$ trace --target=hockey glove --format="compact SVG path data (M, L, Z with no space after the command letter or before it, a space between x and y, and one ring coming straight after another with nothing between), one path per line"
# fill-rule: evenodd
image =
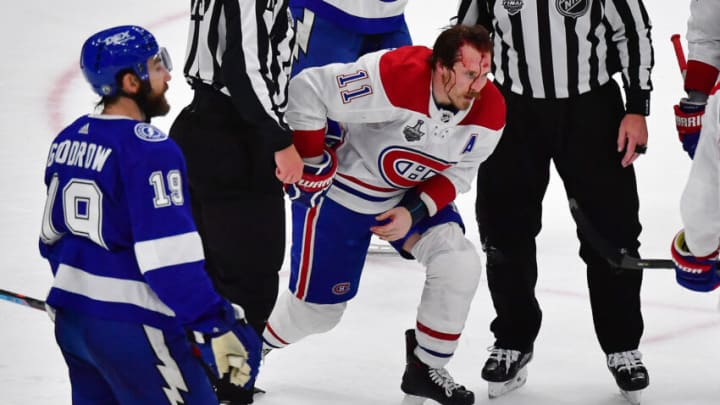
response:
M304 171L302 177L297 183L286 185L286 191L291 201L299 203L311 208L319 204L330 186L337 170L337 159L333 149L325 149L318 163L305 162Z
M207 320L193 325L193 338L199 350L203 361L209 366L214 378L220 378L229 373L229 379L231 383L242 387L252 385L259 371L261 356L261 342L255 331L244 319L244 310L239 306L225 302L222 314L213 320Z
M683 149L687 152L691 159L693 158L700 134L701 126L701 122L705 107L705 102L691 100L687 98L682 98L679 103L674 106L676 126Z
M689 250L686 244L684 230L681 230L674 238L671 249L673 262L675 263L676 279L679 284L684 287L694 291L707 292L716 289L720 284L720 275L718 272L718 251L713 252L712 254L705 257L695 257Z

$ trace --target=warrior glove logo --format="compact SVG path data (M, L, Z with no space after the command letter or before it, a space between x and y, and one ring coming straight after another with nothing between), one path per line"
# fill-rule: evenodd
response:
M314 192L322 190L330 186L334 178L330 177L322 180L310 180L303 178L297 182L298 186L302 187L304 189L309 192Z

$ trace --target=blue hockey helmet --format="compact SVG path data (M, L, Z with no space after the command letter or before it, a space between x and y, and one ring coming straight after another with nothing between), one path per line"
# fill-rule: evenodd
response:
M80 63L83 74L96 93L101 96L114 96L118 91L116 77L121 71L130 70L144 81L149 79L147 60L151 57L158 55L169 71L171 66L167 52L164 48L159 47L154 36L147 30L138 26L126 25L111 28L101 31L89 37L84 44L81 51Z

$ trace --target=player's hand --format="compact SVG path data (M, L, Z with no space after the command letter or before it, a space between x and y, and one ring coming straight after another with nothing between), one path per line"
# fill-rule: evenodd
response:
M284 149L275 152L274 156L276 165L276 176L278 180L286 184L296 183L301 178L303 171L303 162L294 145L290 145Z
M254 329L242 319L238 321L231 330L211 340L211 345L219 377L229 373L229 379L231 383L242 387L253 383L259 371L261 356L261 342Z
M689 250L686 244L684 231L682 230L674 237L671 249L672 259L675 263L676 277L677 282L682 286L691 290L705 292L715 290L720 284L720 275L718 272L718 250L705 257L695 257Z
M375 217L378 222L385 222L384 224L371 227L370 231L378 237L383 240L391 242L403 238L408 232L412 225L412 218L410 213L407 208L400 206L391 209Z
M259 370L261 358L261 342L255 330L245 321L243 309L239 306L226 301L222 303L221 310L190 326L194 342L199 350L202 358L216 378L223 378L224 375L229 374L229 381L233 384L240 386L251 385L257 376Z
M337 159L333 149L325 149L322 155L317 163L305 162L301 178L295 183L286 185L286 191L291 201L300 203L308 207L313 207L320 203L331 184L337 170Z
M623 167L628 167L645 151L648 139L648 134L645 116L638 114L626 114L621 122L618 133L617 144L619 153L625 151L621 163Z
M695 101L687 98L683 98L674 107L676 126L679 138L682 143L683 148L692 160L699 139L701 128L701 122L704 112L706 103L703 101Z

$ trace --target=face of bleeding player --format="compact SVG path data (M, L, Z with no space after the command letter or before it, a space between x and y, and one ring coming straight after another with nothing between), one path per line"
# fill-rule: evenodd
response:
M460 110L467 109L486 84L491 67L491 54L488 52L481 52L467 44L460 47L460 56L451 68L441 66L434 72L440 76L442 86L435 95L437 102L441 104L451 104L456 108Z

